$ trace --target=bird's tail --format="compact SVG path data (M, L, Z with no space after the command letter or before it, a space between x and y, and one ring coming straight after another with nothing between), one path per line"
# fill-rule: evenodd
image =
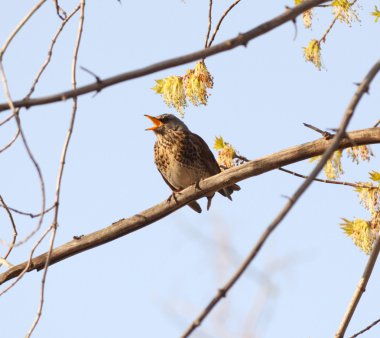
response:
M201 213L202 211L202 210L199 204L195 201L192 201L187 204L190 208L191 208L198 213Z

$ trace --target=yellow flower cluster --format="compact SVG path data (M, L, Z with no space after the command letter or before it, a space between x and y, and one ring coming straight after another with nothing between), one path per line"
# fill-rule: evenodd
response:
M339 151L335 151L331 158L327 161L324 170L326 177L333 180L338 179L341 175L345 174L344 173L341 162L342 152L341 150L337 150Z
M303 13L303 21L305 28L310 29L312 25L313 12L312 9L310 9L304 12Z
M370 13L372 14L371 15L375 17L375 23L377 23L380 17L380 12L377 6L375 5L374 11Z
M365 252L366 254L370 254L374 241L376 238L375 234L372 230L371 224L363 219L356 219L352 221L346 220L348 219L343 219L343 224L342 222L341 227L346 235L350 237L353 241L355 245Z
M234 148L228 143L224 141L222 137L221 136L215 138L214 149L218 151L217 161L219 165L222 169L226 169L230 168L234 166L234 160L236 157L236 152Z
M206 105L209 95L206 90L213 88L213 78L209 72L204 62L202 61L197 64L193 70L188 70L184 78L184 85L187 97L194 106L197 106L201 104Z
M313 63L318 69L319 70L321 70L322 66L321 59L321 50L320 43L318 40L314 39L309 42L308 47L304 47L304 54L305 60Z
M363 145L362 146L358 146L352 147L347 149L347 156L352 159L352 161L357 163L358 165L360 160L360 159L364 161L370 161L370 157L374 155L373 154L369 146Z
M206 106L209 95L207 90L213 88L213 78L208 71L204 61L200 61L196 65L194 69L189 69L184 76L171 76L164 79L156 80L156 85L152 88L157 94L161 94L164 101L169 107L174 107L182 116L184 113L184 109L187 105L187 99L194 105L197 106L201 104Z
M347 0L335 0L330 4L333 8L333 14L338 16L338 19L342 22L346 22L349 26L354 21L360 21L360 19L356 12L357 11L352 8L353 5L354 4Z
M312 25L312 18L313 14L312 9L306 10L308 11L303 12L303 21L305 28L306 28L310 29ZM296 0L294 1L295 5L299 5L304 1L302 0Z
M341 224L341 227L348 236L351 237L355 245L356 245L366 253L368 254L371 252L373 244L379 234L380 226L380 173L374 171L370 173L370 180L373 182L359 182L360 187L354 188L358 195L360 202L370 213L371 219L368 221L361 219L356 219L352 221L343 218L344 223Z
M339 178L344 173L341 162L343 150L337 150L327 162L324 167L324 171L327 178L334 180ZM358 164L360 160L365 161L370 161L372 155L374 156L369 146L364 145L360 146L356 146L346 149L347 157L351 159ZM319 161L322 156L315 156L308 161L313 162L317 160Z
M181 114L183 114L183 108L187 105L185 93L183 85L183 78L179 76L171 76L163 79L156 80L156 85L152 88L157 94L161 94L164 101L169 107L173 107Z
M341 162L342 152L343 151L339 150L334 152L334 153L331 157L326 163L324 167L324 171L325 175L328 179L335 180L337 179L344 173ZM317 156L310 159L309 162L319 161L320 160L322 156Z

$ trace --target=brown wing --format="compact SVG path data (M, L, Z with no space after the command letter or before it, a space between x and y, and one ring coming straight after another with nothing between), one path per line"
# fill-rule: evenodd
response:
M207 169L211 176L215 175L221 172L221 170L213 154L208 146L204 140L198 135L193 133L192 139L197 150L203 160L203 164ZM218 191L222 195L232 200L230 195L235 191L241 190L237 183L232 185L224 188Z
M206 143L201 137L196 134L193 133L191 139L194 143L194 145L199 156L202 160L203 164L211 176L217 174L221 172L220 168L213 154L210 149Z

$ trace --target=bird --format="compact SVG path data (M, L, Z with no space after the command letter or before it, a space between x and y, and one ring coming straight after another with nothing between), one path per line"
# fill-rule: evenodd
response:
M192 185L198 186L200 181L221 172L221 170L212 152L204 140L196 134L191 132L182 120L171 114L163 114L155 117L147 114L145 116L153 122L153 126L146 129L154 132L157 137L154 147L154 161L158 170L167 184L172 189L172 195L168 198L175 197L176 193ZM218 191L222 195L232 200L231 195L234 191L240 190L239 185L233 184ZM187 205L199 213L203 212L200 206L196 201L191 201ZM206 196L208 200L207 205L207 211L210 208L212 199L215 193L213 192Z

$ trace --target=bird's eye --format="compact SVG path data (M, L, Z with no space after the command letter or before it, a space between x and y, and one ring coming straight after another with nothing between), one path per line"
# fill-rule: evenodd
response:
M161 119L162 124L163 123L167 123L168 121L169 120L167 116Z

